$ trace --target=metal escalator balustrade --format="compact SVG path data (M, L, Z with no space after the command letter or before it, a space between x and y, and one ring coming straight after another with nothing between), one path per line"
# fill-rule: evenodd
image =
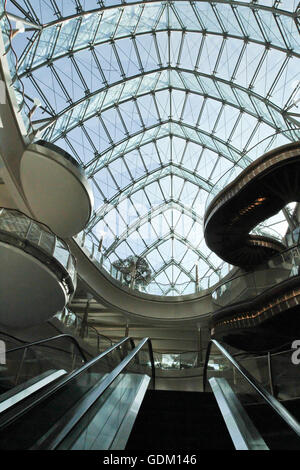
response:
M135 346L132 339L127 337L98 356L43 390L35 393L33 397L28 397L0 416L0 448L5 449L52 449L57 448L71 436L71 446L78 441L77 436L85 432L89 427L89 423L85 423L89 412L92 420L100 417L102 406L106 418L101 417L101 422L113 424L117 422L114 433L108 443L105 430L98 430L102 437L96 442L90 442L91 447L103 448L103 438L102 431L106 437L106 445L124 445L127 425L122 427L123 419L134 420L132 405L136 397L140 393L140 402L150 381L149 368L139 365L138 354L144 347L148 347L152 369L151 375L153 387L155 386L155 372L151 342L148 337ZM111 394L113 401L107 408L107 400ZM124 347L128 342L131 346L131 351ZM128 383L131 393L120 393L128 389ZM118 434L118 430L122 431L123 435ZM80 425L85 421L83 429ZM73 440L73 431L76 435Z
M0 395L0 413L4 412L27 397L51 383L63 375L67 373L64 369L59 370L49 370L37 376L32 379L28 380L20 385L15 387Z
M5 393L9 393L13 388L18 387L20 392L26 387L29 381L34 381L37 376L47 373L48 370L57 369L65 370L66 373L71 371L80 366L87 361L87 357L77 341L74 337L68 334L62 334L29 343L16 338L6 333L1 332L0 335L7 345L5 356L5 364L2 366L0 376L0 402L2 402Z
M269 450L268 447L237 397L225 378L210 378L210 384L214 395L216 399L229 432L232 440L235 446L236 450Z
M294 354L299 352L289 343L281 351L267 351L263 353L251 353L243 351L230 351L231 356L257 379L260 385L278 400L286 402L296 401L300 396L299 369L294 360ZM240 392L245 389L245 394L249 390L248 386L244 387L245 380L239 380L239 375L235 373L234 369L230 363L219 351L212 351L208 365L210 371L215 370L217 374L224 376L232 383L239 387Z
M155 374L153 353L150 340L146 337L136 347L131 338L125 338L119 343L73 372L52 383L44 384L43 380L48 377L39 376L32 382L26 381L21 390L23 394L19 397L20 387L11 390L8 396L14 400L0 415L0 447L19 449L70 449L74 450L127 449L142 446L145 450L149 444L146 437L144 442L139 442L139 427L132 433L132 429L136 419L141 420L137 413L142 405L142 418L148 431L159 424L160 428L168 430L167 439L154 439L152 431L148 437L153 443L155 450L157 445L180 445L187 449L199 448L232 448L231 440L226 434L225 425L212 394L194 393L154 392L155 384ZM241 412L238 421L230 409L226 412L220 407L229 432L236 448L266 449L266 445L249 418L245 420L244 411L232 391L231 400ZM152 367L151 423L145 414L144 397L150 381L149 369L144 366L145 352L143 348L148 345L149 361ZM208 420L216 435L223 435L222 442L216 442L207 436ZM37 428L28 432L33 419ZM179 444L177 427L182 440L182 431L186 435ZM218 383L214 386L223 389L225 384ZM14 349L18 350L28 347L28 344ZM130 352L126 346L129 342L131 348ZM117 357L110 357L116 351ZM176 403L178 395L181 399ZM37 388L31 391L32 386Z
M128 411L126 407L130 408L124 397L126 398L126 390L131 389L133 395L131 399L134 401L137 387L138 392L141 386L143 395L148 387L150 379L145 380L145 372L149 368L139 367L138 360L138 354L147 343L152 367L152 387L155 388L155 370L151 342L149 338L145 338L136 346L129 353L111 373L104 377L100 384L87 396L82 401L75 417L73 415L73 410L70 411L47 438L38 442L34 449L57 449L78 448L78 434L85 450L92 449L105 449L107 440L107 431L102 430L105 420L109 421L110 415L113 411L112 404L108 404L111 408L103 413L101 408L107 405L107 395L116 394L116 390L114 387L114 380L120 380L121 390L121 397L113 396L113 407L118 409L118 401L120 405L118 412L123 418L117 420L117 426L115 418L111 419L110 425L121 427L123 419L127 417ZM114 436L111 443L112 446L115 439L120 441L126 443L129 433L128 426L124 424L125 432L127 428L127 435L125 439L123 436ZM98 434L96 440L95 437L88 439L89 427L91 423L94 428L94 433ZM79 422L83 417L85 421L84 426ZM104 401L100 402L97 402L103 395ZM140 380L136 380L138 375L140 375ZM137 399L141 402L141 397ZM141 369L144 373L141 375Z
M239 362L216 340L211 340L208 347L205 362L203 374L203 389L206 390L208 381L213 391L216 387L217 382L222 385L221 379L226 381L226 384L230 385L235 396L239 399L247 414L270 449L285 449L296 450L300 448L300 425L298 420L300 416L299 396L297 400L287 400L282 403L272 395L272 385L270 388L270 392ZM223 367L208 370L208 364L211 353L213 347L216 359L216 353L221 353L222 360L214 359L215 365L219 362Z

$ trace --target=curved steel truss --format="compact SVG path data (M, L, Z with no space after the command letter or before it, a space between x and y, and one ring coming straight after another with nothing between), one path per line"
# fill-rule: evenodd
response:
M247 1L221 0L178 1L72 0L61 2L50 0L12 0L7 2L6 11L11 22L21 33L14 36L12 44L18 56L17 74L24 86L26 102L30 105L36 97L41 103L32 118L36 136L56 143L70 152L84 165L93 185L96 206L87 231L111 262L133 255L146 257L152 271L151 292L163 295L179 295L190 292L187 287L208 278L218 280L225 268L221 260L208 250L203 239L202 218L207 197L225 173L236 175L270 146L299 139L300 118L298 108L300 97L299 59L300 55L299 6L293 0ZM283 235L287 224L284 214L280 213L267 224L256 229L263 233L265 227Z

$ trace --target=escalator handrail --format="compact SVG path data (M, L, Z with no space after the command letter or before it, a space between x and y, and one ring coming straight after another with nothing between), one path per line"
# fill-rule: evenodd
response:
M7 349L6 354L20 350L29 348L30 347L39 345L48 342L63 338L65 337L70 339L76 346L85 362L87 362L87 359L83 351L75 337L69 334L61 334L55 336L36 341L29 343L24 342L22 345L8 350ZM23 340L19 340L17 341L21 341Z
M38 443L31 448L31 450L53 450L57 448L68 434L84 416L100 397L109 387L113 382L125 369L146 343L148 344L150 358L151 362L152 372L153 388L155 388L155 369L153 356L151 338L146 337L123 359L113 371L104 378L96 389L92 390L91 393L84 397L83 401L76 411L70 409L53 427Z
M100 354L66 376L63 377L57 382L51 386L50 386L31 401L27 404L23 403L22 408L17 410L9 416L3 418L0 422L0 429L8 425L13 421L17 419L26 412L46 399L77 377L82 374L91 367L97 362L102 359L114 350L118 348L128 341L130 342L132 348L136 347L133 340L131 337L125 337L117 343L110 347L106 350ZM151 357L152 347L151 343L149 343L149 350L152 369L152 377L154 373L154 381L155 379L155 374L153 352Z
M250 385L263 399L288 426L300 437L300 424L288 410L273 396L260 384L257 381L243 366L236 362L234 358L230 354L219 342L214 339L211 339L208 345L206 355L203 372L203 392L205 389L207 378L207 371L211 348L213 343L220 351L223 355L246 380Z

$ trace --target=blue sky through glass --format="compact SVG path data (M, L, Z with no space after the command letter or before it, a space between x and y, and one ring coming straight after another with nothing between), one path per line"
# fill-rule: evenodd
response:
M300 79L299 75L300 39L296 2L265 0L237 2L228 0L209 1L79 1L22 0L7 2L7 11L39 26L14 36L13 45L18 57L18 75L24 85L26 100L30 103L36 97L42 102L32 119L38 138L49 140L67 150L84 166L93 186L95 210L87 230L95 242L103 239L102 251L111 262L133 255L144 257L150 265L152 276L148 291L160 295L184 295L194 291L197 269L200 288L207 288L219 280L230 269L216 256L207 249L203 236L202 220L207 202L222 186L224 173L232 178L270 147L299 138L299 121ZM281 212L254 230L282 238L287 228L286 213Z

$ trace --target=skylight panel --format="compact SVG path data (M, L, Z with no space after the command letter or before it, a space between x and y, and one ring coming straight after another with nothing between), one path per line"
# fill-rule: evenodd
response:
M95 201L95 215L87 229L90 243L103 239L103 265L110 272L112 261L141 254L150 264L152 279L144 291L160 295L183 295L195 292L195 268L197 264L200 290L211 286L231 268L209 251L203 238L203 214L211 199L254 160L272 148L299 139L299 132L290 130L299 126L298 100L299 90L298 78L300 43L295 17L296 3L292 0L284 0L275 4L270 0L258 0L253 9L253 2L210 2L206 1L142 2L112 0L71 2L53 2L49 0L18 1L6 3L11 11L43 26L41 30L17 35L13 39L18 60L18 72L26 94L18 93L19 103L25 101L31 109L33 99L40 98L41 106L34 114L34 128L42 126L36 136L60 145L84 165L91 180ZM282 212L254 229L278 237L284 236L287 224ZM9 60L14 74L16 62Z

